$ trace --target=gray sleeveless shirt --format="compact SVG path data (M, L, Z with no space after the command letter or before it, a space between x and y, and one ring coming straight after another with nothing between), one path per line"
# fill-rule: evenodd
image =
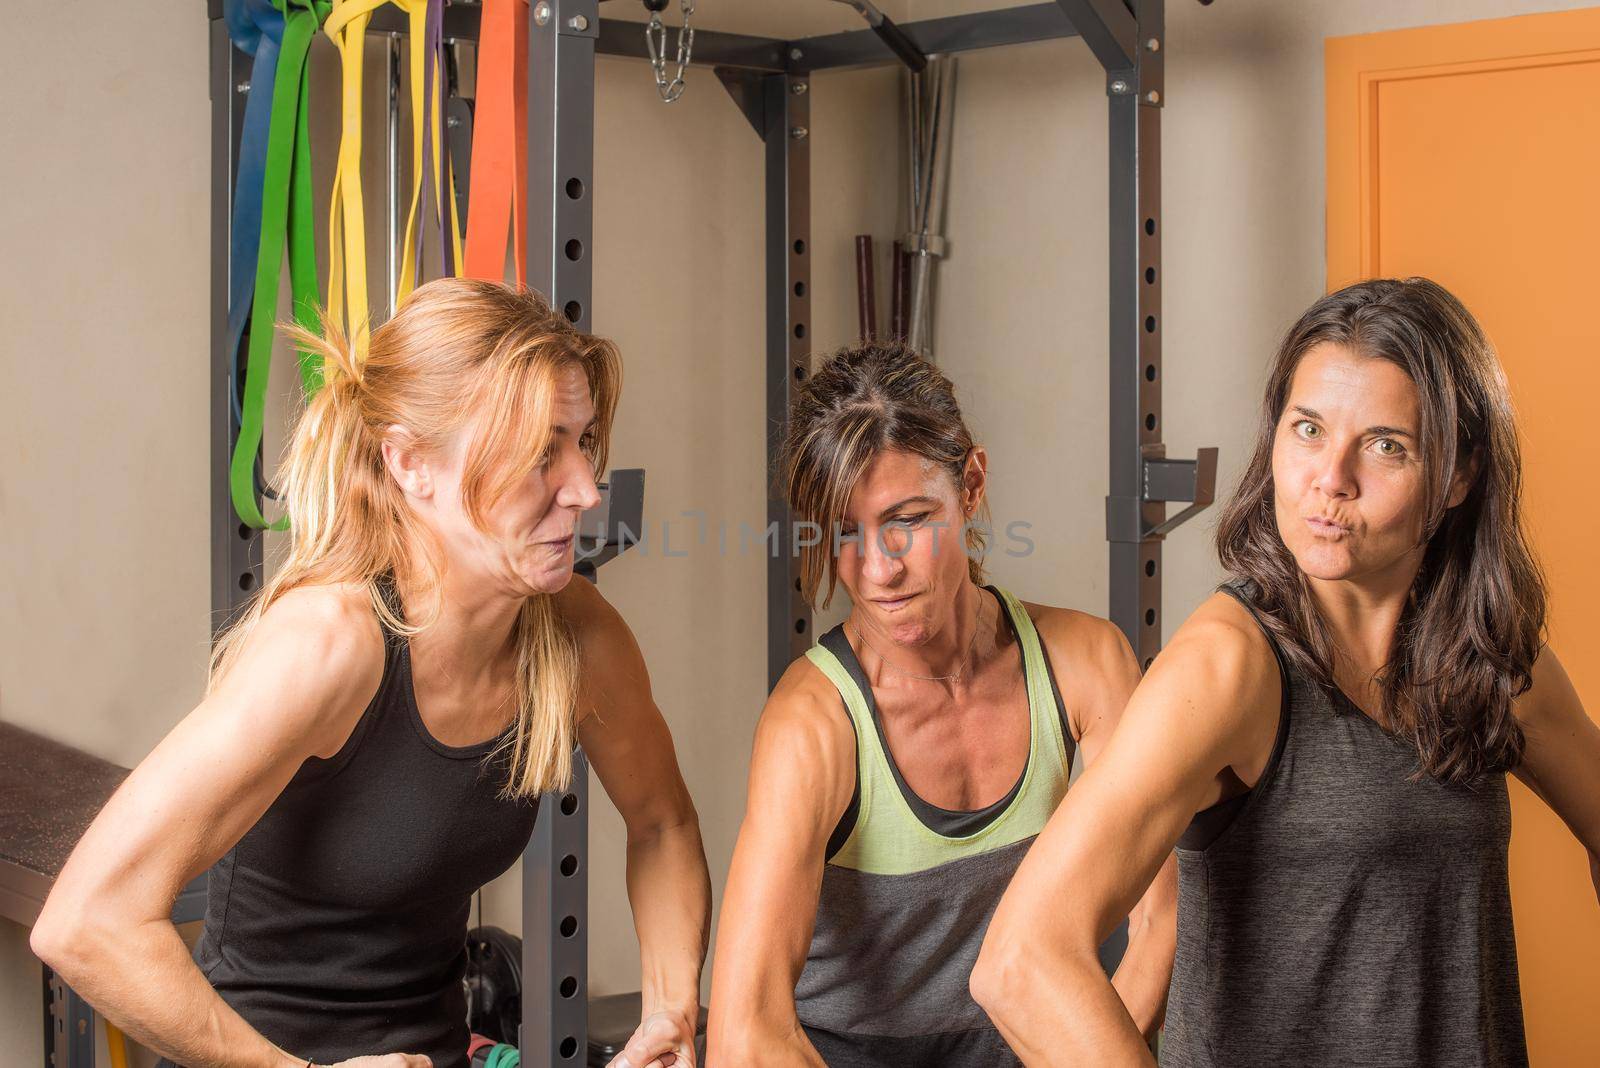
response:
M1487 775L1468 787L1415 777L1419 760L1413 745L1388 733L1340 694L1330 694L1293 668L1274 642L1283 682L1281 720L1275 749L1258 784L1248 793L1200 814L1179 844L1178 940L1161 1063L1178 1068L1261 1066L1527 1066L1508 880L1509 804L1504 774ZM1223 587L1249 608L1247 587Z

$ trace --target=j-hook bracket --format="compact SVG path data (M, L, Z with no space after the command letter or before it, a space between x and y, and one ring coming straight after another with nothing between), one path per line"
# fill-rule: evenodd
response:
M1160 539L1214 503L1219 450L1215 448L1198 448L1195 459L1166 459L1164 445L1145 445L1142 450L1142 492L1139 498L1110 496L1106 497L1108 541L1135 542ZM1187 503L1188 507L1159 523L1149 524L1143 514L1145 505L1163 502Z
M645 475L644 469L613 469L607 482L597 484L602 502L596 507L585 511L580 518L577 534L576 569L592 579L596 570L638 542L643 530L643 506Z

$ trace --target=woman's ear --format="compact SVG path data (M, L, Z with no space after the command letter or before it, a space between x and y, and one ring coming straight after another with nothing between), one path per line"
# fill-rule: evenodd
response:
M986 489L987 454L983 447L974 445L968 452L963 467L961 494L961 503L964 514L970 518L975 514L981 505Z
M381 447L381 454L387 471L406 496L416 499L430 499L434 491L433 471L427 457L405 427L395 424L387 428Z
M1462 503L1476 480L1481 466L1481 451L1474 449L1466 458L1464 462L1457 463L1451 479L1447 501L1447 509L1453 509Z

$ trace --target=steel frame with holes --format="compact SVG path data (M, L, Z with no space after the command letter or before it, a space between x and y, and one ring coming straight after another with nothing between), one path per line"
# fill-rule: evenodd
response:
M923 54L960 51L1081 35L1105 71L1109 126L1110 488L1106 501L1111 619L1124 631L1142 665L1159 651L1161 634L1161 542L1166 534L1212 501L1217 450L1202 449L1195 460L1167 459L1161 439L1161 225L1160 125L1164 94L1164 0L1057 0L998 11L915 22L899 28ZM819 71L900 61L877 34L867 29L795 40L696 31L694 62L711 67L765 144L767 519L772 540L767 586L769 689L813 640L811 611L801 595L791 516L777 482L778 453L792 393L810 371L810 140L809 93L811 76ZM540 39L582 39L588 60L582 70L554 70L555 96L545 96L546 80L530 86L530 146L566 111L593 120L593 53L648 59L638 23L597 19L595 0L535 0L532 55L539 55ZM583 1048L577 1007L556 1002L546 1011L525 994L525 1010L560 1033L580 1035L576 1047L553 1046L551 1064L567 1062ZM530 254L554 257L565 241L577 238L587 250L592 234L586 217L554 232L530 233ZM557 174L590 174L592 145L566 157L557 145ZM534 177L528 203L562 205L560 185ZM1168 500L1190 505L1171 519L1164 512ZM531 967L536 956L529 941L525 953Z
M1109 280L1110 299L1109 492L1106 499L1106 531L1110 546L1108 615L1122 629L1143 665L1157 655L1161 639L1161 544L1165 535L1210 503L1214 490L1216 449L1201 449L1195 459L1168 459L1161 441L1162 313L1160 128L1165 91L1164 0L1058 0L987 12L918 21L898 27L923 54L949 53L1074 36L1081 37L1105 70L1109 131ZM766 144L767 314L767 435L769 476L773 475L790 393L808 372L808 257L801 251L809 237L809 123L805 101L811 76L820 71L900 62L877 34L865 29L792 40L696 31L694 62L712 68ZM812 641L810 612L799 593L789 517L777 486L769 484L767 519L778 531L768 574L768 686ZM602 54L648 58L638 23L601 19L597 47ZM552 0L551 32L563 32L572 0ZM1165 502L1184 502L1190 507L1168 518Z
M1079 36L1105 69L1109 120L1110 490L1106 499L1110 617L1124 631L1142 664L1161 647L1161 541L1166 533L1212 500L1217 451L1201 450L1196 460L1167 459L1161 440L1161 294L1160 125L1164 94L1164 0L1059 0L910 23L899 28L925 55ZM792 393L810 371L810 79L820 71L899 62L871 29L790 40L701 30L695 34L694 65L712 68L765 145L767 518L770 543L767 590L769 687L813 641L811 612L801 596L789 513L775 480L777 454ZM599 0L534 0L530 26L528 238L529 281L580 326L592 330L594 56L647 58L641 23L599 17ZM524 1001L522 1049L550 1065L583 1063L587 1031L587 774L581 758L571 794L545 799L524 863ZM249 60L229 46L219 0L207 0L211 26L212 159L212 607L220 626L262 582L262 534L237 524L226 490L229 456L236 432L229 401L231 354L225 352L230 199ZM445 9L445 38L476 41L480 11L463 1ZM407 27L397 10L379 9L369 31L399 37ZM1179 516L1165 517L1167 501L1191 503Z

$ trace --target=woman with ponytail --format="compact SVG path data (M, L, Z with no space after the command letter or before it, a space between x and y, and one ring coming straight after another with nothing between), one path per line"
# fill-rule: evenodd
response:
M448 278L419 288L371 338L369 355L358 364L341 334L291 334L324 361L325 382L296 426L280 483L292 534L287 557L216 647L206 699L131 774L71 855L32 934L35 952L111 1020L144 1044L188 1068L422 1068L466 1068L468 1039L462 977L470 896L519 858L532 830L539 794L567 787L580 743L628 828L628 886L642 953L645 1018L616 1068L690 1065L709 912L709 882L695 811L630 628L589 582L572 582L578 515L595 504L620 383L620 359L611 343L579 332L532 293L482 281ZM191 958L167 917L180 888L211 868L206 929Z

